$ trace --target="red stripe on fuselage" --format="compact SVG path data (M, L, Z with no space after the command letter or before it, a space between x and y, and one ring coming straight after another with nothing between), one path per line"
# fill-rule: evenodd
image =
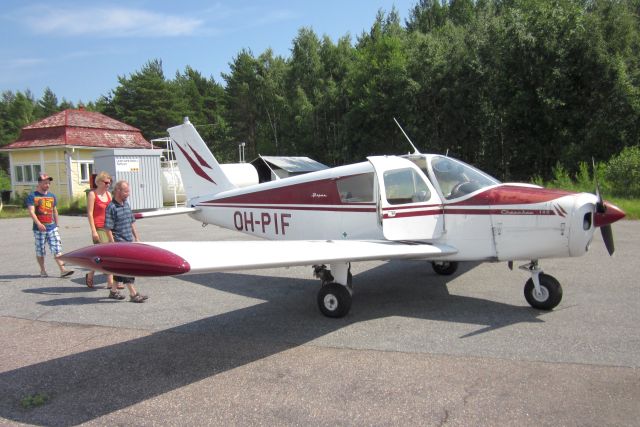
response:
M230 208L253 209L268 209L314 211L354 212L376 212L375 204L368 204L361 206L346 205L324 206L293 206L285 204L277 205L247 204L241 204L204 202L197 205L200 206L209 207Z
M468 199L442 205L402 205L385 207L383 211L402 211L391 218L436 215L441 213L465 215L557 215L553 210L517 208L512 207L543 203L573 194L565 191L509 185L501 185L479 193ZM341 201L334 178L301 183L211 200L198 204L202 206L253 209L277 209L319 211L357 212L376 212L375 204L371 203L362 204L362 207ZM412 212L403 212L409 210L416 210Z
M229 204L254 204L277 205L285 204L292 205L340 205L342 204L334 178L306 182L252 192L208 201L202 203Z

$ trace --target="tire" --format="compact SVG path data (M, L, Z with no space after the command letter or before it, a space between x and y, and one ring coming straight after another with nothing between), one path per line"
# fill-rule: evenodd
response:
M439 275L448 276L453 274L457 271L458 267L458 262L450 261L434 261L431 263L434 271Z
M345 316L350 310L352 299L351 294L345 286L335 283L331 283L321 287L318 293L317 300L318 306L320 310L325 316L333 318L340 318Z
M524 288L524 292L525 298L530 305L534 308L542 310L551 310L559 304L562 298L562 288L559 282L552 276L540 273L539 278L541 290L541 295L535 295L535 288L532 277L527 281Z

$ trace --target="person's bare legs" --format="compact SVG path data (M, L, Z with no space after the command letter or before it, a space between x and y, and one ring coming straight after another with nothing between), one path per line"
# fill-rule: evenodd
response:
M65 265L63 261L59 258L62 256L61 252L60 254L55 255L55 260L59 267L61 275L70 271L65 269Z
M126 285L129 291L130 295L130 297L136 297L134 296L138 293L137 292L135 288L132 284L127 283Z
M40 274L42 275L47 275L45 267L44 257L36 256L37 261L40 267Z

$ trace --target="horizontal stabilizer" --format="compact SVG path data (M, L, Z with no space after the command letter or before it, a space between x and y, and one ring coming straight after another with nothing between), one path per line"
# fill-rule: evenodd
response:
M197 212L199 209L195 208L182 207L178 208L162 209L144 212L138 212L134 214L135 218L138 219L155 217L175 215Z

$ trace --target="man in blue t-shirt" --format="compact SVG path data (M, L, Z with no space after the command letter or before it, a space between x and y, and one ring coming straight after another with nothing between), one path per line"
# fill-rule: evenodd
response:
M135 218L127 201L130 193L129 183L123 180L119 180L115 185L112 200L106 209L105 218L105 228L110 242L139 242L139 237L135 225ZM121 276L114 275L114 285L121 283L125 284L129 290L131 302L142 303L149 297L139 294L134 287L135 277ZM126 298L117 291L117 286L113 286L109 294L110 299L122 300Z
M40 268L40 277L47 277L44 258L47 243L60 269L60 277L67 277L73 274L73 270L66 270L64 264L60 258L62 254L62 246L60 236L58 230L58 221L57 200L56 196L48 191L53 178L42 172L38 175L38 183L35 191L31 192L26 199L26 203L29 213L33 220L33 230L35 241L36 258Z

